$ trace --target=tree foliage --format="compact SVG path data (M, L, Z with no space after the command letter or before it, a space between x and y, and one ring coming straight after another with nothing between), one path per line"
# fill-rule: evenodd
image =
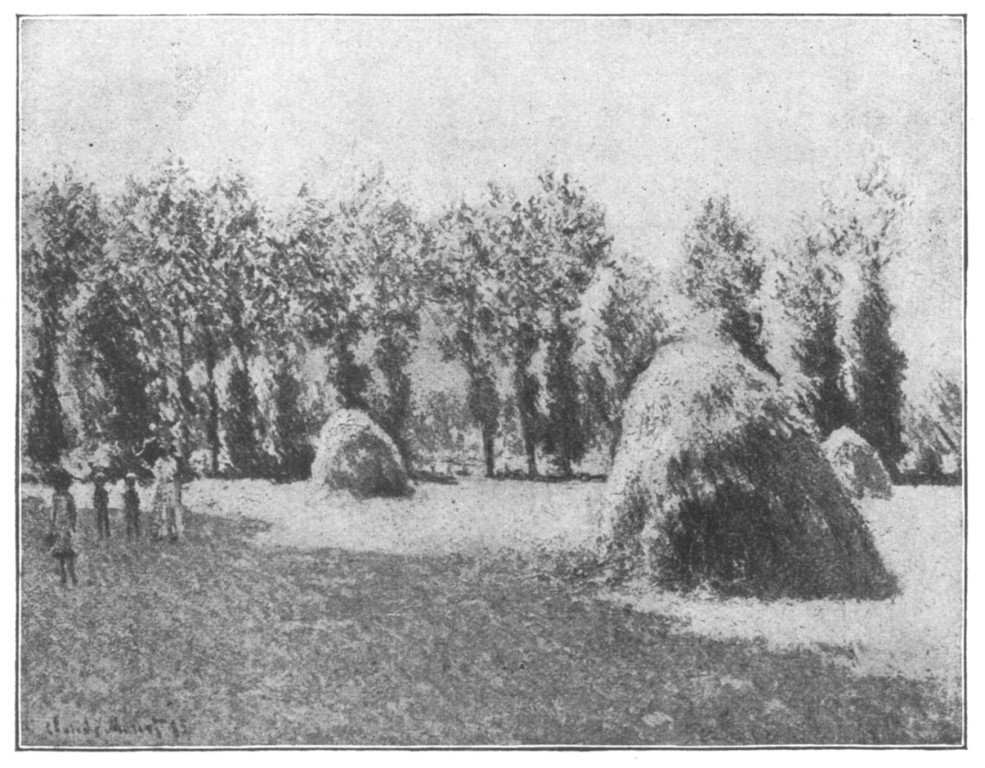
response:
M219 402L215 375L218 362L227 355L232 355L234 367L229 377L226 411L228 454L233 467L240 473L250 475L259 473L264 464L260 443L261 422L249 364L260 350L267 318L272 312L273 295L277 292L276 279L268 270L269 248L263 236L262 213L246 180L238 175L228 179L216 178L204 196L203 217L204 257L202 280L196 292L197 351L206 371L208 403L207 433L213 473L218 470L219 440Z
M500 317L497 312L497 276L502 272L502 264L483 224L482 213L463 202L445 212L438 222L434 236L435 251L427 266L428 281L431 286L432 305L442 332L439 344L445 358L459 362L466 372L468 387L466 400L469 413L481 432L486 476L492 477L495 472L495 441L499 425L501 401L496 383L494 368L502 353L497 344Z
M844 280L838 260L823 246L823 236L806 233L793 244L789 253L782 255L776 295L793 327L793 357L810 386L801 395L805 410L812 418L823 438L852 421L852 406L845 379L846 350L839 338L841 296Z
M263 206L245 176L227 173L203 183L178 159L127 181L123 191L104 208L93 188L67 172L26 185L22 209L25 455L46 466L98 449L135 468L172 449L206 473L301 478L310 470L310 439L335 407L363 409L392 437L408 467L423 445L436 446L441 431L449 454L468 450L460 429L438 429L414 407L444 401L419 388L428 345L457 369L454 400L478 433L486 475L496 474L497 451L521 454L532 477L545 454L561 475L570 475L591 450L619 440L622 405L661 345L675 336L716 333L732 340L746 358L796 391L823 435L847 423L871 442L893 469L903 453L902 385L907 363L892 335L893 308L885 277L904 245L900 232L909 198L880 160L861 174L848 196L826 199L821 213L769 263L760 237L725 196L706 199L684 237L684 264L675 285L651 254L613 254L604 210L585 187L564 172L544 171L529 197L491 183L480 199L457 203L424 220L381 169L361 177L348 192L327 200L302 187L289 210L276 215ZM778 318L792 331L778 334Z
M533 228L537 200L532 197L525 207L511 189L489 185L486 205L486 222L493 245L500 254L502 265L496 297L499 308L499 333L504 354L512 368L512 381L516 411L529 476L537 476L537 447L544 435L545 420L540 407L543 385L534 368L534 359L542 347L547 325L545 314L550 305L549 278L549 262Z
M135 470L134 458L146 442L154 437L151 428L157 415L149 392L154 376L145 363L141 319L129 306L114 283L113 274L104 272L77 319L83 354L87 356L103 386L109 403L109 410L102 428L105 441L118 445L118 456L123 457L121 469Z
M608 263L604 297L599 310L597 326L590 339L595 352L584 382L592 423L610 431L609 449L610 457L614 455L621 433L622 410L637 380L649 366L661 345L667 341L674 332L665 281L646 264L625 254L622 259Z
M57 387L60 346L64 339L69 304L77 295L80 281L86 269L99 258L106 241L106 224L99 198L92 186L77 178L70 169L52 176L44 176L37 185L27 184L22 202L22 244L21 257L24 311L28 318L27 328L33 337L35 356L29 363L27 381L33 406L28 418L25 453L42 466L56 464L70 445L65 418Z
M273 378L274 392L273 398L274 406L273 432L275 447L278 459L276 473L277 478L283 480L300 480L309 478L315 452L306 438L312 430L302 406L302 385L288 355L282 355Z
M202 225L203 195L187 167L179 160L162 164L146 182L131 178L118 206L119 223L115 230L113 250L122 279L128 284L128 293L137 298L148 338L148 353L160 384L158 399L158 440L161 450L174 445L185 464L190 454L199 406L189 375L194 359L202 286L207 284L205 256L207 246Z
M872 264L866 272L863 296L852 325L857 339L859 353L853 367L853 376L855 395L853 419L857 432L878 451L883 462L895 479L899 478L898 464L906 452L903 440L903 397L902 386L907 360L890 334L892 309L881 280L881 269Z
M401 201L381 170L363 178L353 199L342 205L341 220L344 247L352 251L359 269L360 289L367 300L363 314L366 332L374 338L372 359L379 376L380 395L367 403L374 419L394 441L408 469L412 461L406 430L411 411L411 382L407 370L420 329L424 292L421 283L422 268L431 245L429 231L419 223L411 209Z
M947 374L936 370L927 384L916 392L908 392L904 410L904 439L912 454L910 471L916 473L918 479L937 481L960 479L963 467L963 394L960 376L956 373Z
M288 238L283 247L290 264L286 273L301 332L306 342L314 347L328 347L329 382L334 386L341 407L368 410L366 391L371 376L368 367L356 359L356 347L366 328L367 295L358 289L361 271L359 247L351 247L352 231L348 232L341 212L334 211L329 203L312 195L306 186L300 190L297 202L288 219Z
M779 375L767 358L767 349L763 334L763 315L761 305L761 294L765 267L755 235L750 224L733 211L729 196L706 198L699 214L685 236L685 263L682 280L684 293L701 309L714 313L723 336L734 341L743 355L759 368L779 379Z
M582 321L578 314L584 294L591 284L599 268L608 258L612 239L606 231L604 210L590 198L586 189L567 174L559 175L548 170L539 177L541 191L530 203L531 230L534 235L534 249L539 250L546 262L547 275L543 283L548 305L546 329L547 351L546 385L548 404L544 432L544 444L563 476L571 476L573 464L583 458L589 443L582 386L574 361Z
M799 273L799 292L792 292L795 300L787 302L799 316L802 333L798 355L805 373L816 381L812 409L822 434L846 424L871 443L894 478L898 479L898 464L905 452L902 435L903 384L907 361L891 333L893 310L885 285L887 269L904 248L900 230L910 201L905 189L893 179L884 158L877 158L856 177L853 189L842 199L827 197L819 223L805 237Z

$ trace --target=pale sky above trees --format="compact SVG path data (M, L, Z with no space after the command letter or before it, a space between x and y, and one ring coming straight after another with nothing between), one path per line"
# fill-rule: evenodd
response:
M232 166L245 172L271 207L283 208L306 181L321 195L351 190L358 173L381 165L425 215L459 198L477 199L487 181L498 181L528 192L548 164L575 175L605 207L617 249L646 254L658 264L680 258L684 230L707 195L726 193L767 245L781 247L797 215L817 216L825 188L836 196L875 153L888 156L913 199L904 254L894 262L890 290L898 309L896 336L911 359L952 368L961 361L963 201L963 28L956 18L347 18L148 18L34 19L21 21L20 162L25 177L66 162L113 194L128 174L146 176L154 164L174 153L202 177Z

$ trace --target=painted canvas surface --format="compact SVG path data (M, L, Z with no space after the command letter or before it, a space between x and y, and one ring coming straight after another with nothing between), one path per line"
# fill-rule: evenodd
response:
M965 745L964 606L965 17L945 16L463 16L21 17L18 21L18 469L17 739L20 749L267 747L961 747Z

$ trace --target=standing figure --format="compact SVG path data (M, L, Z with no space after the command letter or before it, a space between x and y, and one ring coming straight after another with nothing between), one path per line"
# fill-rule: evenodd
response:
M153 535L155 539L162 539L166 537L173 542L178 541L183 531L180 482L178 477L176 461L171 457L159 459L155 467L155 473L157 480L155 489L153 514L155 527Z
M75 534L77 518L76 506L69 490L71 483L71 476L63 470L56 474L53 480L54 492L52 498L52 507L50 520L53 544L51 554L58 561L61 586L65 587L70 576L73 586L78 586L78 581L75 569L75 561L78 553Z
M139 522L140 508L140 498L135 486L136 482L136 475L131 472L126 475L125 482L126 488L124 492L124 511L126 522L126 535L128 540L139 539L140 535L140 526Z
M93 507L95 511L97 531L99 539L110 538L110 529L108 507L108 493L105 487L106 477L100 472L94 476L94 482Z

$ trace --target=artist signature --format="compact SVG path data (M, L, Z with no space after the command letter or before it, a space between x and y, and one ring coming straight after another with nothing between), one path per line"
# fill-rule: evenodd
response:
M113 715L107 719L94 719L84 718L80 721L63 721L57 714L45 721L45 733L52 736L71 736L76 735L89 736L97 738L114 735L138 735L151 736L157 739L173 738L179 739L192 733L184 719L157 717L144 718L136 720L126 720Z

